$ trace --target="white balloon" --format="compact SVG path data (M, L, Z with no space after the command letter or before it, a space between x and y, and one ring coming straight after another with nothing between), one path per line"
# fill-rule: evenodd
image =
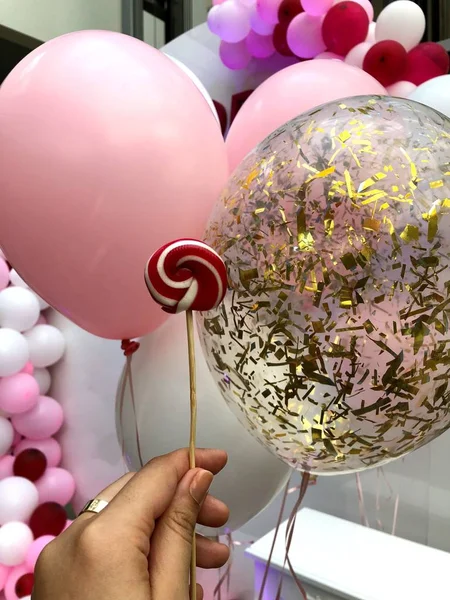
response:
M430 80L417 87L408 98L433 108L450 118L450 75L445 75Z
M216 109L212 99L209 93L204 85L198 77L183 62L176 58L168 54L165 55L174 62L192 81L194 83L205 99L214 115L219 125L220 125L220 120Z
M22 287L20 288L29 289L33 293L39 302L40 310L44 310L48 308L49 304L34 292L28 285L21 277L13 268L10 272L10 281L13 286Z
M45 324L35 326L33 329L26 332L24 335L28 343L30 360L34 366L39 368L51 366L60 360L64 353L65 347L65 341L61 332L55 327Z
M369 28L366 40L366 42L371 42L369 43L375 44L376 40L375 34L376 30L376 23L377 22L373 21L369 24Z
M39 501L39 495L36 486L30 481L21 477L11 476L0 481L0 525L13 521L18 521L27 522L38 505Z
M211 447L226 450L229 456L228 466L215 479L210 493L226 502L230 509L230 519L227 527L237 530L267 506L288 480L290 469L271 454L248 433L228 408L213 380L209 371L197 337L196 341L198 418L197 441L198 447ZM155 332L141 339L141 348L133 357L132 369L139 434L143 461L187 445L189 425L189 378L184 315L175 315ZM120 383L116 407L116 419L120 441L122 424L125 454L130 468L139 469L139 461L135 430L135 421L129 389L127 385L121 417Z
M376 22L375 37L377 42L384 40L395 40L404 46L407 52L420 43L426 28L426 19L423 11L418 4L409 0L396 0L385 7L380 14Z
M52 380L51 381L51 376L49 370L45 368L35 368L33 374L34 377L38 383L39 387L40 395L46 395L50 389Z
M0 328L0 377L10 376L22 370L28 361L29 359L29 352L27 340L25 338L22 334L12 329L6 328Z
M20 565L24 562L29 548L33 540L33 535L31 530L25 523L19 522L10 522L0 527L0 563L6 566L13 567Z
M0 457L7 453L11 446L13 442L14 436L14 429L11 423L6 417L0 416Z
M26 331L35 325L40 315L40 309L38 300L34 293L30 290L14 286L10 286L0 291L0 327L10 328L20 332Z
M411 82L405 81L400 81L386 88L389 96L400 98L409 98L413 92L417 89L417 86Z
M365 57L368 52L373 45L372 43L368 42L362 42L354 47L350 51L345 58L345 62L350 65L354 66L362 70Z

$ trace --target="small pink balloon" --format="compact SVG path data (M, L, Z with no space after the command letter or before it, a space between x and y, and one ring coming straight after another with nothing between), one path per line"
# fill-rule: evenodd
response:
M333 6L334 0L301 0L302 6L305 12L313 16L322 16L326 14L328 10Z
M2 290L6 288L9 284L9 268L4 258L0 257L0 290Z
M326 46L323 40L322 33L322 18L312 16L306 13L300 13L290 23L287 30L287 42L289 47L294 54L301 58L308 59L313 58L326 50Z
M269 24L274 25L278 24L278 11L282 0L257 0L257 10L261 19Z
M315 57L314 56L314 60L336 60L343 61L344 57L340 56L337 54L332 52L326 51L319 54Z
M208 14L208 25L211 31L220 37L221 40L230 43L236 43L244 40L250 30L250 9L244 6L237 0L228 0L222 4L211 9Z
M262 19L256 5L250 10L250 21L251 29L256 33L263 35L270 35L274 32L275 24L269 23Z
M8 576L11 570L10 568L0 564L0 592L4 589Z
M376 37L375 33L376 29L376 22L372 21L369 25L368 36L367 34L366 42L371 42L369 43L375 44L376 42Z
M32 363L29 361L20 372L20 373L24 373L29 375L33 375L34 371L34 367Z
M14 428L27 438L38 440L42 440L52 436L59 430L63 422L63 410L57 401L47 396L39 396L36 405L30 410L22 414L17 414L12 417L12 421Z
M47 324L48 324L48 322L45 316L41 313L39 317L37 323L36 321L36 325Z
M364 59L367 53L373 45L372 43L368 42L365 42L358 44L349 52L345 58L345 62L350 65L354 66L361 69L363 68Z
M11 415L25 413L35 407L38 401L39 393L39 387L37 382L32 375L22 372L6 377L0 378L0 409Z
M47 502L55 502L63 506L67 505L71 500L75 492L75 482L73 477L70 472L64 469L56 467L51 468L48 468L44 474L35 484L39 494L39 503L41 504Z
M45 456L47 460L47 467L56 467L60 464L62 456L62 452L60 444L52 437L46 439L40 440L23 439L14 449L14 456L16 456L26 449L36 449L41 451Z
M10 455L6 455L0 458L0 480L14 476L13 467L15 458Z
M260 35L252 31L251 30L245 41L248 50L251 56L262 59L267 58L271 56L275 53L275 49L271 35L265 36Z
M19 600L16 591L16 585L19 579L24 575L30 572L27 566L24 564L10 569L7 578L4 589L5 600Z
M245 40L238 43L232 44L222 41L220 45L219 52L220 57L224 65L233 70L238 70L246 68L251 60L251 56L247 48Z
M407 81L400 81L388 87L387 90L388 94L393 97L404 98L408 98L417 88L417 86L411 82Z
M73 522L72 520L67 520L66 524L63 531L67 530Z
M351 0L353 1L360 5L366 12L369 18L369 21L372 22L374 18L374 9L371 1L369 0ZM340 2L347 1L345 0L334 0L333 5L337 4Z
M29 568L30 572L34 572L37 561L42 551L49 543L55 539L55 536L47 535L38 538L32 543L28 550L25 565Z

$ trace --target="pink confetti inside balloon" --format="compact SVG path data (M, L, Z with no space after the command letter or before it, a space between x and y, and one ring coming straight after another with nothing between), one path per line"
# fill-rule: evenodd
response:
M267 58L271 56L275 53L275 48L273 43L273 39L271 35L267 36L262 36L252 31L251 31L245 40L247 48L251 56L262 59Z
M278 11L282 0L257 0L257 9L262 19L268 23L274 25L278 23Z
M333 4L335 0L302 0L302 5L305 12L313 16L322 16L326 14Z
M223 261L217 253L207 245L197 240L187 239L182 239L170 243L163 246L150 257L145 270L145 280L149 291L152 297L166 312L177 313L189 310L207 311L219 306L223 299L227 289L227 273Z
M313 58L327 49L322 36L322 18L312 16L306 13L301 13L294 18L287 29L287 42L289 47L295 55L301 58L308 59Z

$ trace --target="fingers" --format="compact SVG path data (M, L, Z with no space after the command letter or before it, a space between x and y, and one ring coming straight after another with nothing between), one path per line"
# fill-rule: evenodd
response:
M137 528L148 537L152 535L155 525L155 521L166 511L173 499L179 483L189 470L189 461L187 448L155 459L151 461L129 481L117 494L100 515L104 525L108 521L115 531L122 532L124 528ZM227 456L225 452L218 450L198 450L196 452L196 462L199 467L215 474L221 471L227 462Z
M135 475L135 473L131 472L126 474L112 484L106 488L96 496L96 498L110 502L129 482ZM90 512L86 512L79 515L75 522L76 523L80 523L86 521L90 519L98 516L98 514Z
M223 567L229 559L230 551L226 545L199 535L196 536L197 558L197 566L204 569L217 569Z
M217 528L223 527L227 522L229 518L229 510L226 504L214 497L215 496L208 495L205 500L198 516L197 523L206 527Z
M213 479L213 473L200 469L196 469L188 472L181 481L171 504L160 518L152 536L149 562L150 580L151 588L155 598L169 598L173 600L184 600L188 586L193 535L197 519Z

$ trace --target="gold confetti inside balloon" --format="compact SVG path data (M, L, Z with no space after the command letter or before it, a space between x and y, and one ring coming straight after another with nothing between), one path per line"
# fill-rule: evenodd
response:
M225 258L229 274L229 291L220 309L199 315L204 347L209 365L227 402L257 439L294 468L321 474L344 473L383 464L431 441L450 426L449 348L450 276L450 120L430 108L403 99L359 97L328 104L296 118L272 134L249 155L232 176L207 228L206 240Z

